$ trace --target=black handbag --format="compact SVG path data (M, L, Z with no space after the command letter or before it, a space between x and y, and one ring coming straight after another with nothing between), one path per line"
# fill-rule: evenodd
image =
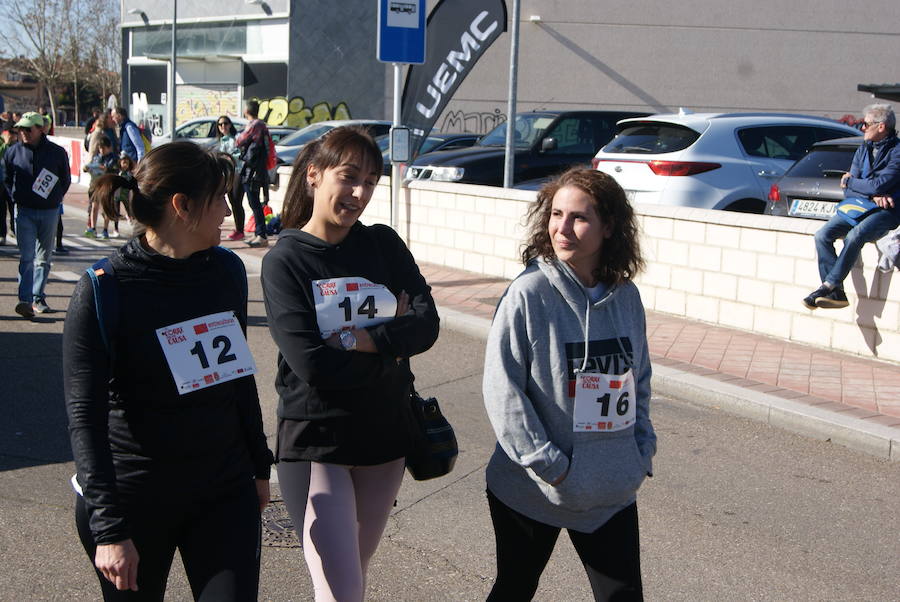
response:
M453 469L458 453L458 444L452 427L442 413L437 400L433 397L424 399L412 388L409 398L412 421L410 425L411 448L406 458L406 467L414 479L420 481L436 478L449 474Z

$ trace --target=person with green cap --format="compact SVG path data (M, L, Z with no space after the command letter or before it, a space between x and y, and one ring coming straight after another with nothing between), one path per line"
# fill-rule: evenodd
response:
M59 217L59 208L71 182L68 155L64 149L48 140L44 132L45 121L39 113L31 112L25 114L15 124L22 142L9 148L3 158L5 171L4 183L11 194L16 206L16 234L20 253L18 287L18 302L14 310L24 318L31 319L35 313L45 313L51 311L46 302L44 291L51 267L52 247Z

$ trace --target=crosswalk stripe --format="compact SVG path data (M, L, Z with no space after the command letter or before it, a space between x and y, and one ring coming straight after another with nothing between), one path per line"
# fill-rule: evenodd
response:
M80 279L80 275L75 273L71 271L51 271L51 276L59 280L70 282L76 282Z

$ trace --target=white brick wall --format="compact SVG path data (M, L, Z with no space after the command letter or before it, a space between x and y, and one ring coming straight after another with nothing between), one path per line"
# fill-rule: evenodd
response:
M877 254L874 245L866 245L860 260L845 284L852 306L842 310L807 310L800 302L819 282L813 235L823 223L809 220L640 204L637 208L647 269L637 280L646 308L860 355L900 362L900 279L876 272ZM525 234L524 217L535 197L535 192L442 183L415 183L401 190L399 231L420 260L510 279L523 269L518 259ZM390 214L389 179L384 178L362 221L388 223Z

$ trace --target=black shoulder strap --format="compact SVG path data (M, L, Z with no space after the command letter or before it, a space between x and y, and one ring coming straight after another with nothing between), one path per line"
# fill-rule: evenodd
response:
M114 351L114 328L118 320L119 310L119 302L118 285L113 265L109 258L103 258L90 267L86 271L91 280L94 294L95 309L102 339L112 361Z

